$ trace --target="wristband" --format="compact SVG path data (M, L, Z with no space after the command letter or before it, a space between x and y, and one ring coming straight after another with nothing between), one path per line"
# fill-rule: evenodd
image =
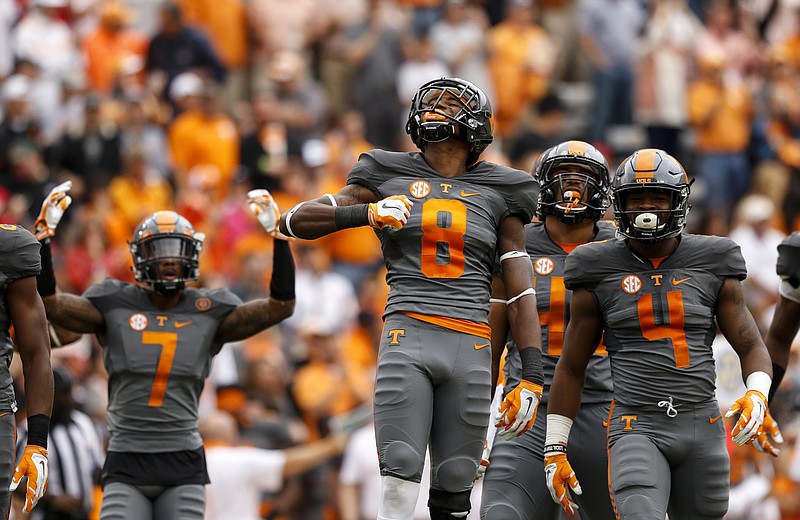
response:
M47 449L48 441L50 417L43 414L36 414L36 415L28 417L27 421L28 425L28 445L35 445Z
M768 400L771 402L774 396L777 392L780 385L785 374L786 369L774 363L772 363L773 378L771 384L769 392Z
M355 204L357 205L345 206L337 206L335 209L335 222L337 230L365 226L370 224L368 216L369 208L369 204Z
M37 285L37 291L41 297L51 296L56 294L56 282L52 262L52 256L50 243L50 239L45 239L41 244L40 254L41 258L41 273L36 277Z
M573 420L563 415L552 413L547 413L545 445L548 447L544 450L555 445L564 447L563 451L566 451L569 435L573 424Z
M524 348L519 351L522 367L522 378L539 385L544 386L544 380L542 358L541 350L535 347Z
M287 241L277 239L274 241L273 260L273 267L270 285L270 297L275 300L284 301L295 299L295 266L291 250Z
M546 455L553 453L567 453L567 446L563 444L546 444L544 447L543 453Z
M771 376L762 371L755 371L748 376L746 380L746 387L748 391L758 391L764 396L768 395L771 385Z

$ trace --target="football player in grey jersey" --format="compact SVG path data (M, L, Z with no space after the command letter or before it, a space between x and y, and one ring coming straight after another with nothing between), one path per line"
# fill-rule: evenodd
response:
M610 178L606 159L595 147L582 141L566 141L546 150L536 162L533 173L540 185L537 214L541 222L526 225L526 248L533 265L541 330L545 384L542 403L546 403L554 370L561 353L564 329L567 322L571 291L564 289L564 266L568 253L582 243L614 239L615 231L613 222L599 221L610 203ZM483 485L481 517L486 520L557 520L562 515L559 505L552 502L542 470L546 415L540 412L532 429L516 439L507 440L501 435L495 437ZM614 520L614 515L608 495L604 422L610 407L612 386L608 358L603 347L590 358L580 409L571 433L573 460L577 474L585 484L584 493L577 499L583 520ZM505 344L508 325L503 281L495 280L490 318L493 335L494 366L498 365ZM520 364L516 349L508 348L505 366L505 394L514 388L520 378Z
M39 244L30 232L16 225L0 224L0 516L7 518L11 499L11 491L15 490L24 476L28 479L23 512L29 513L45 492L48 476L47 444L53 401L53 379L50 361L50 346L47 322L43 304L36 290L36 278L41 268ZM25 378L24 392L27 404L28 440L23 455L15 466L15 414L17 409L11 375L9 371L15 344L19 353ZM10 332L12 325L14 333L13 342Z
M375 431L382 478L380 520L405 520L413 516L426 450L430 450L432 466L429 505L432 520L449 520L466 516L470 509L470 494L488 428L491 394L491 358L488 313L494 257L500 253L508 295L511 329L522 358L522 380L503 402L500 424L510 436L519 435L533 424L543 384L539 326L532 286L532 267L525 249L524 224L530 222L536 208L537 184L528 173L479 160L480 155L493 139L490 104L485 94L472 83L456 78L442 78L423 84L413 99L406 130L422 153L407 153L373 150L360 156L342 190L296 206L281 216L281 232L310 240L345 228L372 225L381 241L390 289L379 353L374 400Z
M294 262L287 242L276 236L269 297L243 303L229 289L199 289L186 287L199 278L199 258L204 239L183 216L171 211L158 211L145 218L135 231L130 247L136 284L109 279L92 285L82 296L57 292L48 238L42 244L42 272L39 277L39 287L50 321L70 331L95 334L102 348L105 367L109 375L109 398L107 417L110 438L103 473L103 500L100 519L131 518L146 520L203 519L205 507L204 485L208 483L204 450L198 430L198 401L213 358L226 342L240 341L291 316L294 306ZM279 212L268 193L251 192L250 207L266 230L274 235Z
M731 433L734 442L741 445L761 437L772 373L769 355L754 320L745 306L741 282L746 276L745 263L738 246L728 238L683 233L689 206L690 183L682 166L664 151L643 148L622 161L612 182L612 200L620 239L578 246L566 259L565 286L573 291L564 349L555 370L549 401L544 456L546 480L553 499L572 515L575 507L568 492L580 494L582 489L567 458L569 434L580 402L586 366L602 334L610 358L614 398L607 421L608 477L612 502L620 519L647 518L710 519L722 519L728 508L730 466L724 423L715 395L715 367L711 345L718 327L740 357L747 392L730 408L725 416L739 415Z
M772 360L773 378L769 399L773 398L782 380L789 363L789 355L792 343L800 328L800 232L796 231L783 240L778 247L779 256L776 268L778 274L781 278L780 297L765 341Z

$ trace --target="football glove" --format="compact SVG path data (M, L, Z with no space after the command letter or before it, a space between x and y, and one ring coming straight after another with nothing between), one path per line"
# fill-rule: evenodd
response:
M545 446L544 457L546 483L552 499L556 502L560 504L568 515L573 516L575 511L579 509L577 505L571 501L567 489L568 485L572 492L578 495L582 495L582 490L575 473L569 462L565 451L548 449L553 447ZM557 448L565 448L561 444Z
M781 450L774 445L783 443L783 438L777 423L771 415L768 409L766 409L764 420L756 436L750 441L753 447L758 451L764 453L768 453L775 457L779 457ZM772 442L770 441L771 436Z
M27 477L27 487L25 503L23 510L24 513L30 513L44 494L47 488L48 476L48 459L47 450L41 446L33 445L27 445L21 458L15 470L9 490L13 492L17 489L23 477Z
M488 467L490 463L489 458L490 453L490 449L488 441L484 441L484 446L481 458L477 467L476 474L474 481L481 479L485 474Z
M255 189L248 192L248 203L250 211L257 219L265 231L272 236L276 236L278 232L278 225L280 217L280 211L271 194L266 189Z
M732 430L732 440L739 445L743 445L756 436L761 428L767 408L767 400L763 393L756 390L748 390L744 396L735 401L726 414L726 419L738 413L739 417Z
M40 213L34 224L34 233L36 237L40 241L54 236L57 227L65 211L70 205L72 201L71 197L67 194L70 190L72 186L72 181L66 181L52 189L43 202L41 208Z
M374 203L369 204L368 213L369 224L373 227L379 229L386 229L390 231L398 230L404 226L410 216L410 212L413 202L404 195L394 195L386 198Z
M506 396L499 408L495 426L502 429L497 434L508 440L512 439L522 434L533 426L536 417L537 409L542 397L543 387L527 380L522 379L516 388Z

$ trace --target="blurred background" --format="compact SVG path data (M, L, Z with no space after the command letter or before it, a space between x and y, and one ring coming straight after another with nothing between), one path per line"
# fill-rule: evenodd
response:
M490 97L495 113L495 141L483 157L530 171L538 153L564 139L585 139L605 153L612 167L637 147L664 148L683 163L694 182L689 232L731 235L741 246L750 271L746 284L749 306L765 333L778 295L777 244L800 224L800 0L291 0L0 0L0 221L31 226L45 194L56 184L72 179L74 200L54 244L57 279L62 290L78 293L107 276L132 281L127 241L142 218L155 210L175 209L208 236L201 260L202 286L229 286L245 300L265 296L271 271L272 244L246 210L245 195L253 187L270 189L282 209L341 188L359 154L369 149L414 150L403 129L411 99L420 84L441 76L458 76L479 85ZM327 435L331 419L370 402L382 310L388 290L378 241L369 228L357 228L318 241L293 243L298 268L296 313L290 320L245 342L227 346L217 358L203 398L203 415L219 410L235 418L239 443L269 449L303 445ZM369 424L353 436L345 455L301 477L287 479L281 492L264 494L255 518L353 520L376 517L379 480ZM800 450L794 449L800 429L800 362L797 349L780 392L771 406L787 440L777 461L733 446L731 519L800 519ZM102 464L106 378L96 339L88 337L53 352L54 363L64 373L71 402L56 404L86 415L96 429L100 446L94 465ZM723 339L717 342L721 406L726 407L740 392L740 366ZM84 504L70 518L90 518L98 497L86 486L51 485L49 494ZM22 403L20 373L15 375Z

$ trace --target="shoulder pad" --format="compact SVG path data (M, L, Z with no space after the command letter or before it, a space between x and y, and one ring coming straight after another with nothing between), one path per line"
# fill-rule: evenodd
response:
M776 267L777 274L794 288L800 287L800 232L796 231L785 238L778 247L778 259Z
M4 283L9 283L19 279L38 275L41 270L40 244L32 234L24 228L18 225L0 224L0 273L5 278Z

